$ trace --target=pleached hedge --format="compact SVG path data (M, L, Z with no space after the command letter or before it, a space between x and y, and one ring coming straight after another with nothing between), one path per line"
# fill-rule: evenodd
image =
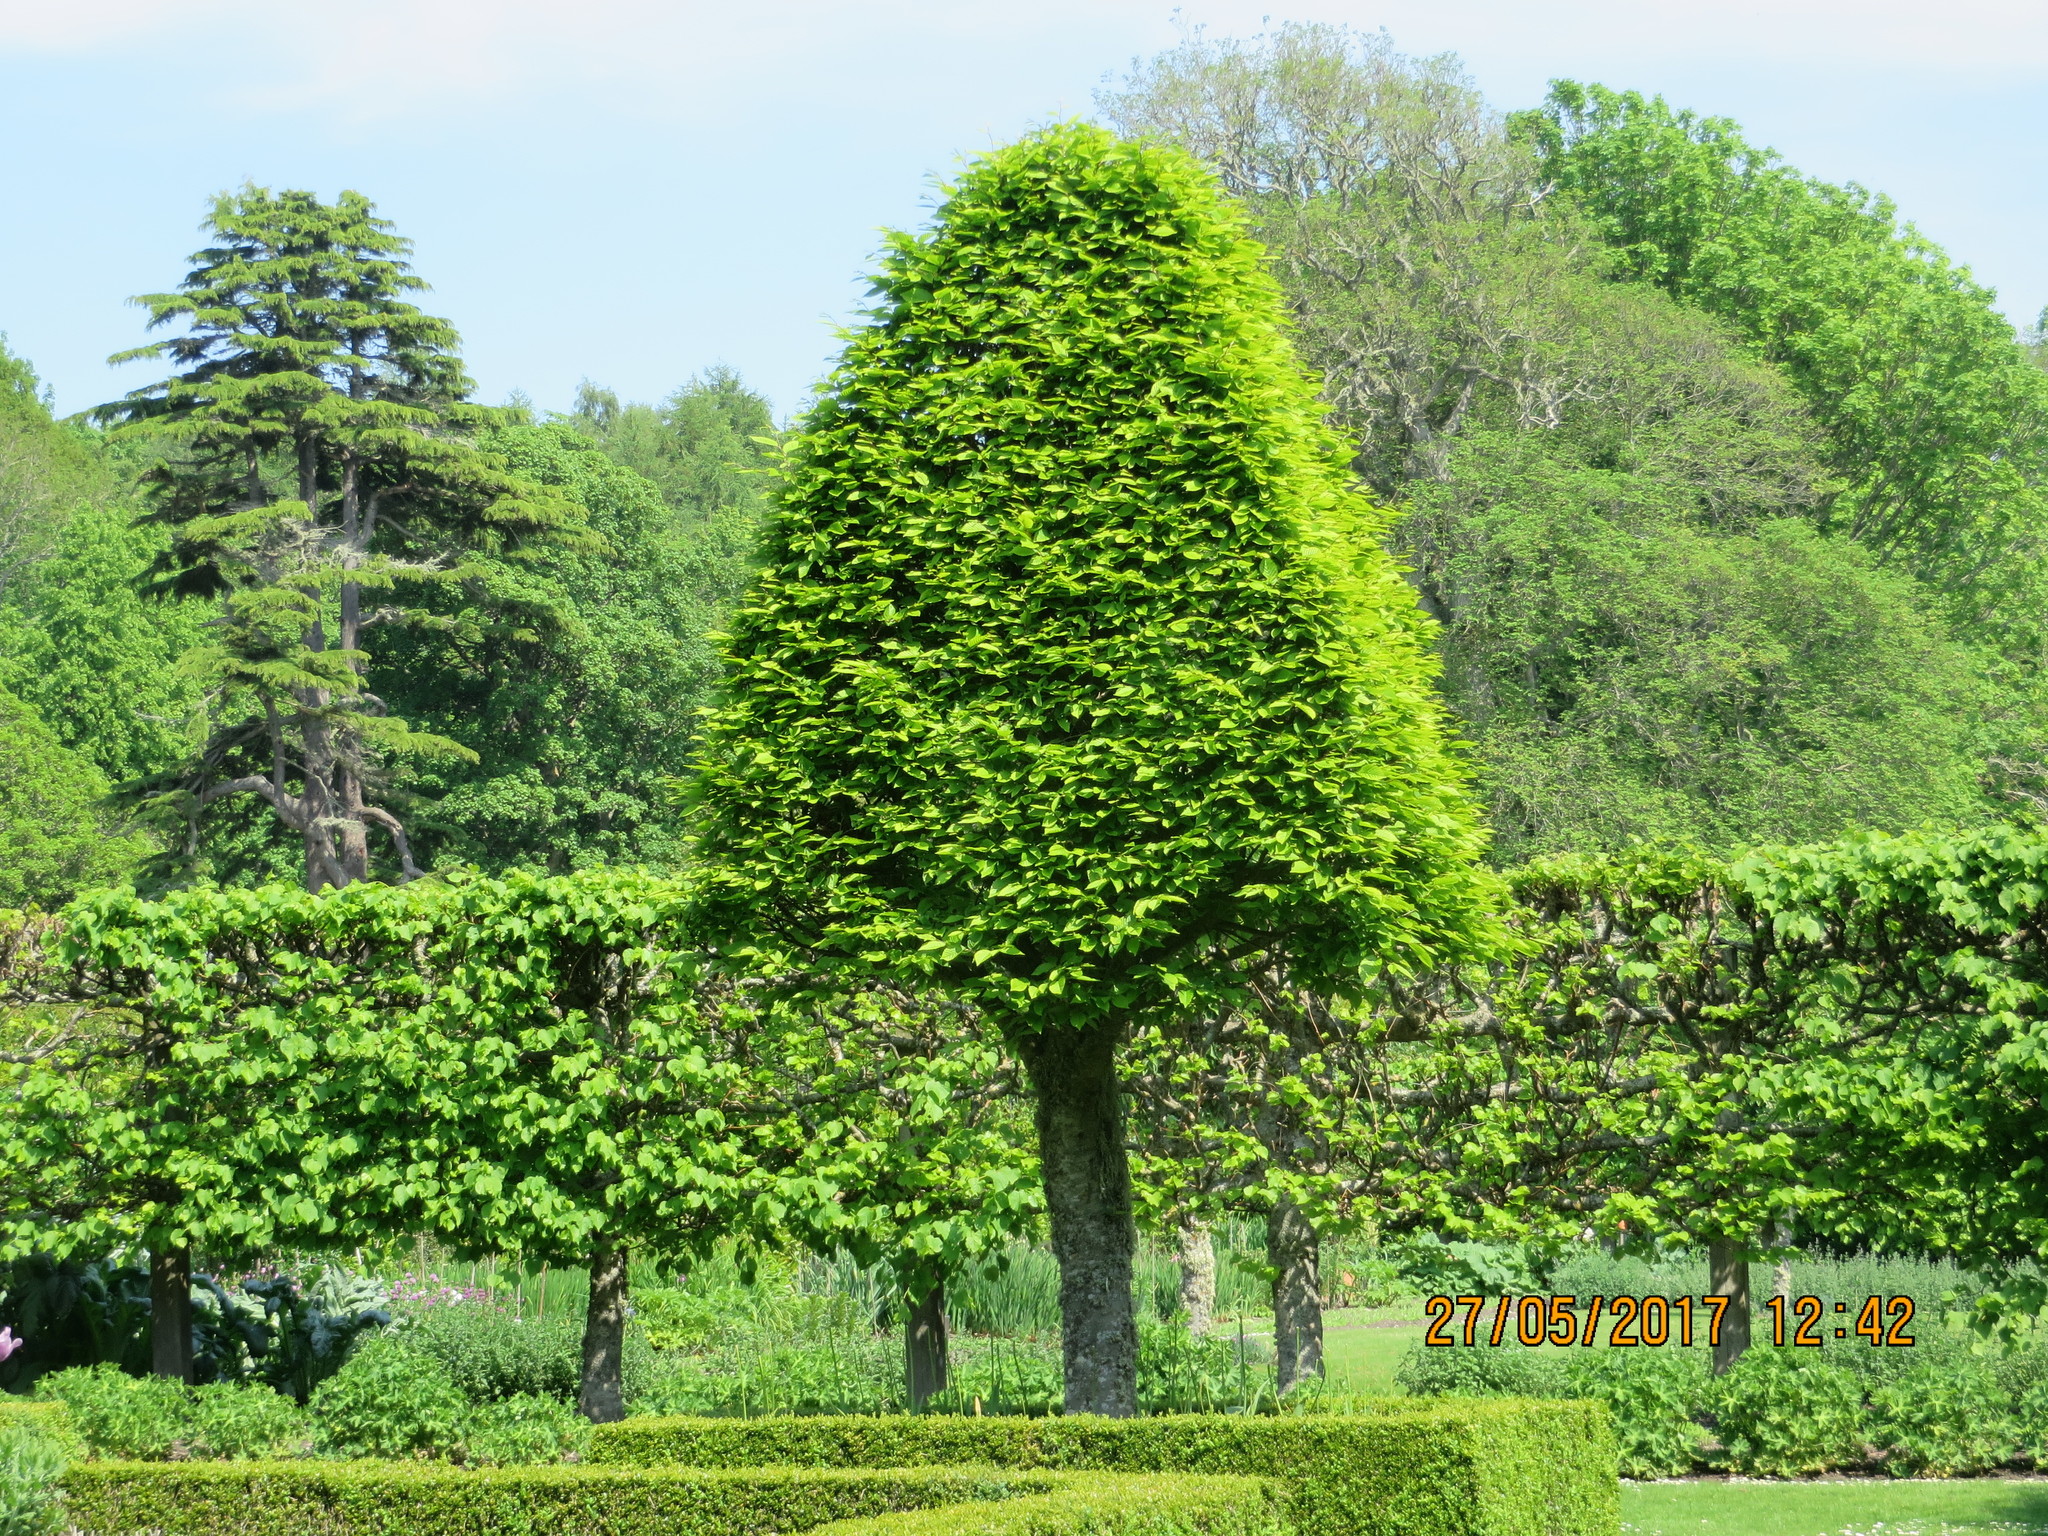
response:
M1351 1414L1265 1417L1197 1415L1115 1420L1079 1416L1039 1419L953 1417L733 1419L647 1418L597 1428L589 1454L595 1464L649 1467L993 1467L1010 1472L1171 1473L1270 1480L1277 1487L1281 1517L1299 1536L1614 1536L1620 1531L1616 1447L1606 1408L1596 1403L1500 1400L1411 1403L1393 1400ZM975 1509L974 1520L1002 1520L1011 1510Z
M161 1536L564 1536L743 1536L822 1529L848 1536L1047 1536L1067 1531L1155 1536L1278 1536L1276 1493L1260 1479L1175 1476L1135 1477L963 1466L893 1469L601 1467L562 1466L468 1470L435 1462L89 1462L73 1465L64 1476L65 1518L84 1536L118 1536L143 1529Z

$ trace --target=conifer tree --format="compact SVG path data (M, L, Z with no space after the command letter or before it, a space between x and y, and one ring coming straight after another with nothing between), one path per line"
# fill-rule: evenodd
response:
M393 756L467 755L466 747L391 718L366 682L365 629L410 615L387 595L409 584L461 580L467 553L579 533L574 503L502 472L470 440L476 429L503 414L464 403L472 387L456 354L456 332L403 297L425 286L403 260L411 248L359 193L345 192L330 206L309 193L248 187L216 198L207 225L217 242L198 253L178 292L141 296L152 327L186 321L186 333L115 357L114 362L162 356L184 370L99 409L99 420L162 438L168 451L146 480L156 502L149 517L172 534L150 581L157 593L219 600L212 637L186 660L211 686L212 730L193 760L136 788L138 799L185 817L189 857L204 809L228 795L256 794L304 844L307 888L347 885L369 874L369 829L389 834L402 878L416 873L402 820L376 798L382 766Z
M1061 1295L1067 1409L1123 1415L1136 1411L1132 1192L1122 1129L1116 1054L1132 1023L1229 1005L1249 975L1279 966L1300 984L1349 994L1373 967L1418 964L1472 939L1482 925L1477 823L1440 722L1420 615L1378 540L1382 515L1360 496L1282 331L1278 296L1238 218L1192 158L1073 124L1051 128L973 165L923 236L894 235L876 287L880 299L797 436L759 582L731 628L729 689L699 793L709 921L718 929L847 973L937 984L990 1017L1029 1072Z

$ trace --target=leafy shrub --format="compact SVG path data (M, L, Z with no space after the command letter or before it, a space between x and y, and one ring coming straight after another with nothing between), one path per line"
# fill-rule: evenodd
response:
M311 1427L301 1409L288 1397L266 1385L217 1383L192 1390L184 1451L188 1456L215 1459L253 1459L303 1451L311 1436Z
M2012 1458L2018 1431L2010 1400L1989 1370L1973 1362L1962 1366L1929 1366L1906 1374L1874 1396L1872 1406L1876 1443L1886 1454L1886 1469L1896 1476L1951 1476L1991 1470Z
M61 1446L24 1423L0 1423L0 1536L53 1536L65 1528L63 1495L58 1483L67 1462Z
M392 1458L451 1455L461 1446L469 1414L469 1404L438 1360L413 1350L398 1338L376 1335L361 1343L338 1372L314 1392L309 1404L322 1448L338 1454Z
M587 1447L590 1423L568 1405L552 1397L523 1394L471 1408L463 1434L463 1459L470 1464L487 1466L542 1465L580 1457Z
M1451 1397L1563 1397L1563 1360L1558 1353L1529 1348L1511 1340L1499 1346L1429 1347L1417 1342L1396 1367L1396 1385L1412 1396Z
M111 1364L56 1372L39 1384L41 1395L65 1404L71 1426L89 1449L99 1455L138 1460L259 1458L301 1450L309 1438L309 1426L295 1403L267 1386L216 1382L195 1389L163 1377L127 1375Z
M74 1429L95 1454L128 1459L160 1459L170 1456L190 1438L191 1389L169 1378L127 1375L116 1365L104 1364L58 1371L38 1382L38 1396L64 1403Z
M1730 1465L1738 1472L1789 1475L1815 1473L1861 1462L1865 1457L1864 1391L1856 1376L1841 1368L1791 1349L1751 1348L1715 1386L1710 1397L1722 1446Z
M488 1304L456 1304L430 1308L406 1320L398 1330L407 1348L436 1362L468 1400L481 1403L524 1395L543 1395L573 1401L579 1388L581 1361L581 1326L569 1317L527 1320L508 1309Z
M1632 1478L1671 1477L1690 1471L1698 1459L1703 1434L1695 1419L1703 1404L1710 1384L1709 1359L1703 1351L1641 1348L1597 1349L1575 1352L1563 1372L1566 1394L1605 1402L1613 1416L1622 1476Z

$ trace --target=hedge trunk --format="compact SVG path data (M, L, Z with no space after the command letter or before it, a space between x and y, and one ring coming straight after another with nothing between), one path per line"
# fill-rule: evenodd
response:
M600 1244L593 1251L589 1265L590 1287L582 1354L578 1410L593 1423L613 1423L625 1418L623 1395L623 1343L629 1290L627 1249L622 1245Z
M1713 1373L1717 1376L1725 1374L1748 1348L1751 1340L1751 1311L1750 1264L1743 1243L1718 1237L1708 1244L1709 1272L1709 1294L1728 1298L1722 1317L1718 1341L1713 1346Z
M930 1397L945 1390L948 1384L948 1339L943 1282L933 1282L925 1295L911 1301L905 1327L906 1380L912 1411L920 1411Z
M1053 1027L1015 1041L1036 1090L1036 1124L1053 1249L1059 1263L1065 1412L1127 1417L1136 1414L1136 1326L1132 1290L1136 1229L1115 1059L1124 1030L1118 1025L1098 1021L1083 1027Z
M191 1283L191 1250L183 1246L150 1251L151 1336L151 1373L188 1383L193 1381Z
M1319 1289L1319 1235L1295 1203L1282 1197L1269 1214L1267 1226L1268 1262L1275 1272L1273 1288L1277 1382L1278 1392L1283 1396L1302 1383L1323 1377L1323 1320Z
M1178 1260L1180 1271L1179 1303L1191 1334L1199 1336L1207 1332L1214 1308L1216 1289L1216 1261L1211 1235L1205 1226L1192 1225L1182 1229L1179 1239Z

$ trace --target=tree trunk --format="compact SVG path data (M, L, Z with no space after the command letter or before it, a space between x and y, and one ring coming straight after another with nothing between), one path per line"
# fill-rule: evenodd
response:
M188 1383L193 1381L191 1281L191 1255L189 1247L182 1246L150 1250L151 1335L151 1373Z
M1136 1414L1136 1325L1132 1291L1136 1228L1115 1061L1123 1026L1104 1023L1075 1027L1052 1023L1039 1034L1021 1034L1012 1042L1030 1075L1035 1093L1035 1119L1053 1248L1060 1267L1065 1412L1127 1417Z
M1724 1375L1749 1347L1751 1334L1750 1264L1745 1255L1745 1245L1730 1239L1718 1238L1709 1242L1709 1294L1728 1298L1722 1317L1718 1342L1713 1345L1713 1375Z
M1323 1320L1319 1289L1319 1236L1296 1204L1284 1198L1275 1203L1267 1222L1268 1263L1275 1271L1273 1298L1278 1392L1283 1396L1302 1383L1323 1377Z
M1191 1335L1200 1336L1208 1330L1214 1308L1216 1289L1216 1260L1211 1235L1204 1226L1190 1225L1182 1229L1179 1236L1178 1257L1180 1272L1179 1302Z
M933 1282L924 1296L911 1302L905 1325L905 1355L907 1388L912 1411L921 1411L930 1397L945 1390L948 1384L948 1340L943 1282Z
M589 1267L590 1282L578 1404L579 1411L593 1423L614 1423L625 1417L623 1397L623 1341L628 1299L628 1250L624 1247L601 1242L593 1249Z
M1775 1263L1773 1273L1773 1294L1786 1304L1790 1304L1792 1293L1792 1260L1788 1257L1781 1257ZM1791 1230L1785 1223L1776 1223L1773 1228L1772 1237L1773 1245L1781 1248L1789 1245L1791 1241Z

